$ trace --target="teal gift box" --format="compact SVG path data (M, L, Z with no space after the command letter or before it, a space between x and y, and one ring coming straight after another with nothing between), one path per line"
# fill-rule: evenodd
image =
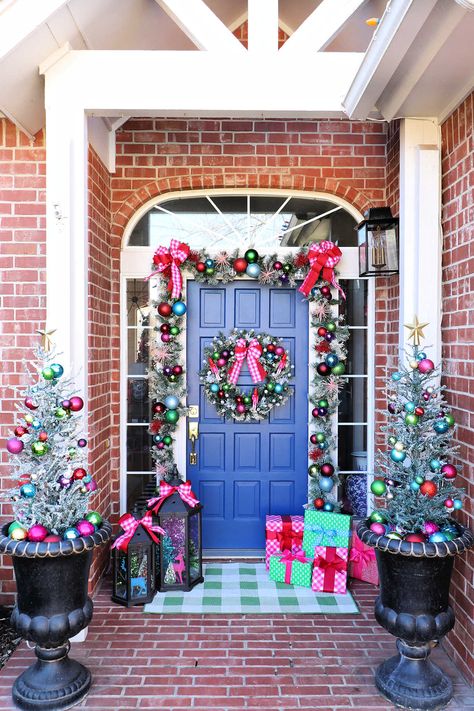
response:
M306 558L302 550L294 554L290 551L284 551L283 553L271 556L269 564L269 575L271 580L288 584L297 585L310 588L311 586L313 563L312 558Z
M303 550L309 556L313 559L315 547L319 546L348 548L350 534L351 516L343 514L310 510L306 510L304 517Z

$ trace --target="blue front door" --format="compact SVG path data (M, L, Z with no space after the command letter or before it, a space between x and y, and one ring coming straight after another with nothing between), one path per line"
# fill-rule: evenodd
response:
M187 458L187 475L203 505L203 545L205 549L260 549L264 548L265 514L302 514L302 504L306 502L307 487L308 335L308 306L296 289L261 287L252 282L241 281L212 288L190 280L188 284L187 362L188 405L199 405L199 435L197 445L197 465L189 464L189 439ZM234 328L253 329L281 337L295 367L291 386L294 392L285 405L275 408L267 419L254 423L239 423L221 418L207 400L197 374L202 366L204 349L219 331L228 334ZM239 381L240 386L252 385L245 363Z

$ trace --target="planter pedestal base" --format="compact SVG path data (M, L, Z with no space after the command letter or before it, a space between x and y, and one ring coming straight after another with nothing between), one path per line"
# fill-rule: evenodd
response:
M68 643L52 650L37 646L35 650L37 661L18 677L14 683L12 694L13 701L18 708L27 710L46 709L53 711L70 708L80 701L87 693L91 684L91 674L88 669L76 661L69 658L68 654L70 645Z
M442 671L439 667L428 659L432 647L429 643L416 646L409 645L398 638L397 642L398 654L383 662L376 671L375 678L376 686L383 695L394 704L411 709L434 711L445 706L453 696L452 682Z

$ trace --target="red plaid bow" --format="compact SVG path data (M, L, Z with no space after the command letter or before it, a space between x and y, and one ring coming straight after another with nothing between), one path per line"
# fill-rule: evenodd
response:
M141 520L137 520L129 513L124 514L119 520L119 524L124 532L112 545L112 548L117 548L124 551L127 551L129 543L139 525L142 525L147 531L154 542L159 544L159 540L155 533L159 533L165 535L166 532L159 526L153 526L151 512L148 511Z
M316 556L314 560L314 566L322 570L324 574L323 592L333 592L334 590L336 572L342 572L346 570L347 564L345 560L337 554L334 548L327 547L326 550L326 557Z
M257 339L255 338L250 341L248 345L244 338L239 338L234 349L235 355L235 361L228 374L228 381L236 386L240 374L243 362L247 357L248 366L253 382L255 383L263 381L266 377L267 373L259 362L259 359L262 354L262 348Z
M191 483L187 481L178 486L174 486L162 481L160 484L160 496L153 498L147 501L148 508L156 514L165 500L175 492L177 492L182 500L189 504L193 508L200 503L191 490Z
M331 284L340 291L341 295L345 298L345 294L335 279L334 268L340 260L342 253L338 246L329 241L323 241L311 246L308 253L308 257L310 264L310 270L307 275L305 280L298 290L307 297L321 275L323 279Z
M153 261L157 269L146 279L149 279L157 274L168 271L170 278L166 289L171 292L171 298L179 298L182 290L182 278L180 269L180 265L185 261L189 255L190 249L188 245L172 238L169 249L163 246L158 247L153 257Z
M290 530L286 530L284 527L283 531L267 531L266 538L267 536L267 540L278 540L280 545L280 550L283 551L287 550L291 550L293 544L297 544L301 545L303 537L303 532L297 532Z

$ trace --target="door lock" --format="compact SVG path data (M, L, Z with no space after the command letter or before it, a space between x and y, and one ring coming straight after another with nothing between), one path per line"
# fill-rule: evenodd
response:
M197 438L199 433L198 422L188 422L188 435L191 442L191 449L189 457L189 461L190 465L197 465L197 454L195 450L195 446Z

